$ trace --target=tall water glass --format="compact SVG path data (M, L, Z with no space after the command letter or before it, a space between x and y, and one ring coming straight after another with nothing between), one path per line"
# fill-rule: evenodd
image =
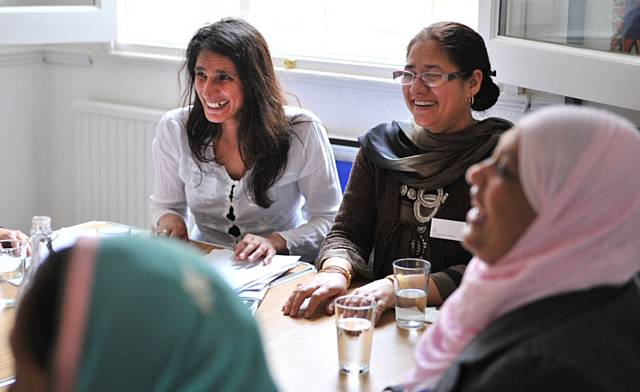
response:
M339 296L335 301L335 308L338 348L339 370L344 373L351 374L363 374L368 372L370 360L373 330L375 303L374 298L354 295Z
M15 297L16 289L24 275L25 271L27 255L27 241L12 239L14 240L0 240L0 308L7 306L11 306L15 304Z
M393 261L394 279L396 323L400 327L406 329L418 329L424 327L428 292L428 283L431 265L428 261L417 258L404 258Z

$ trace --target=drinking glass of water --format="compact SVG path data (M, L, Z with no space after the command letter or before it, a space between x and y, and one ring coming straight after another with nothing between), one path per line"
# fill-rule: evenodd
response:
M11 240L0 240L0 308L7 306L11 306L15 305L15 295L17 288L25 272L27 257L27 241L13 239Z
M372 340L375 305L375 301L373 298L355 295L345 295L337 298L334 303L335 307L336 322L338 345L338 350L339 370L344 373L351 374L363 374L368 372L370 359Z
M425 260L417 258L404 258L393 261L395 300L395 306L396 322L399 327L406 329L418 329L424 327L428 293L428 282L431 266L429 262Z

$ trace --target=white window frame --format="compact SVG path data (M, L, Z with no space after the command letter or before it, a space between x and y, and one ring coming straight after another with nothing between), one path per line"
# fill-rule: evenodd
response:
M478 28L486 43L493 67L497 70L497 78L501 83L620 107L640 111L640 56L634 56L532 41L498 35L499 11L500 0L484 0L480 2Z
M0 7L0 45L46 44L55 43L74 43L107 42L115 41L116 35L116 0L94 0L95 6L34 6L12 7Z
M398 41L397 47L399 55L383 59L359 58L354 56L342 57L337 52L330 56L326 56L322 53L300 52L293 48L287 48L279 47L273 43L273 37L268 35L269 30L262 27L258 24L259 20L252 19L251 8L252 3L263 3L265 0L238 0L238 13L232 15L243 17L255 26L264 34L270 47L270 51L276 67L306 71L334 74L342 74L385 79L391 80L391 71L405 67L404 48L414 34L428 24L417 24L410 34ZM119 27L118 38L112 47L115 52L126 53L133 55L154 56L175 56L182 57L190 36L179 42L168 42L160 39L154 43L127 33L129 22L118 20ZM430 7L434 8L434 21L440 20L443 15L455 15L461 11L450 5L442 9L441 4L457 3L451 0L417 0L416 3L425 3ZM465 19L469 25L473 23L469 18L474 18L477 14L476 5ZM199 12L209 16L208 22L216 22L215 9L208 13ZM119 0L119 13L126 12L126 5ZM477 2L483 0L464 0L464 4ZM392 5L382 2L378 5L388 8ZM299 2L301 9L308 9L303 2ZM348 0L349 3L357 3L353 0ZM350 15L343 11L342 15ZM362 14L356 17L362 18ZM212 5L217 2L211 1ZM383 18L389 16L385 14Z

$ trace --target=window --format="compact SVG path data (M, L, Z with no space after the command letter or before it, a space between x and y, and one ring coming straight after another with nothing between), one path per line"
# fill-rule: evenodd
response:
M640 55L640 0L632 0L604 1L600 0L560 1L535 2L519 0L511 0L503 3L500 9L500 19L499 34L506 36L559 44L568 46L635 55Z
M110 42L114 40L116 31L116 0L0 0L0 44L37 44L60 43L102 42Z
M57 6L80 5L94 5L94 0L0 0L0 6L10 7L21 6Z
M257 27L266 38L275 57L287 57L375 64L404 64L406 43L422 28L438 20L456 20L477 29L478 0L399 0L392 2L374 2L367 0L318 0L314 1L284 0L189 0L159 2L155 0L119 0L118 23L118 43L149 46L184 48L195 31L202 26L226 16L238 16L244 18Z
M640 15L640 0L491 0L480 3L479 29L485 40L499 81L513 85L640 111L640 100L636 97L640 87Z

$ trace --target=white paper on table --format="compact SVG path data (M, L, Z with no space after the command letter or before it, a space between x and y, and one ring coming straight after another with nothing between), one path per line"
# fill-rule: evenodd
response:
M425 314L425 322L431 324L435 322L439 316L440 312L436 307L427 307Z
M203 260L214 268L236 292L238 292L255 285L262 286L267 285L283 273L296 266L299 256L288 256L278 255L274 256L269 264L264 265L261 260L255 262L237 261L232 249L214 249L207 255L203 257Z
M139 232L148 233L144 230L138 230L135 228L124 224L102 221L93 221L69 227L64 227L57 230L52 233L52 247L54 251L59 251L75 244L79 237L101 238L132 235Z
M78 238L79 237L86 236L97 237L95 229L90 231L88 230L77 230L70 228L62 228L53 233L52 238L52 248L56 251L60 251L75 244Z
M245 300L251 300L261 302L266 295L267 292L269 287L268 288L268 285L258 290L253 289L245 290L244 290L238 293L238 297Z

